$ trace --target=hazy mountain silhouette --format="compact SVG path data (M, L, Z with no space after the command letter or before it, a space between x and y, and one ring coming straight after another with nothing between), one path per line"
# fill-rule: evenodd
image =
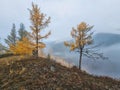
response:
M94 43L97 44L101 44L102 42L102 46L110 46L120 43L120 34L106 33L99 33L93 36L94 40Z
M99 33L93 36L94 41L93 45L96 45L101 44L102 47L106 47L107 46L108 47L109 45L109 47L113 45L118 44L120 43L120 34L105 33L104 33ZM53 52L63 52L63 53L69 50L69 49L64 46L64 41L59 41L61 42L57 41L58 42L54 41L53 42L49 42L48 45L49 48L52 48ZM71 41L73 40L68 40Z

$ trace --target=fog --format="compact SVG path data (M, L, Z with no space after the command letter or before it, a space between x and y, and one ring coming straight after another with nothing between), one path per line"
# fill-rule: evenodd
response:
M113 78L120 79L120 59L119 61L120 57L120 44L114 44L114 45L106 47L100 47L100 52L104 53L104 57L105 56L109 58L105 60L100 59L98 60L94 60L89 58L83 57L82 64L82 70L84 70L89 73L94 75L103 76L108 76ZM78 66L79 62L79 54L74 52L70 52L69 49L66 49L66 50L62 48L57 45L60 49L52 48L54 49L52 53L52 50L49 52L48 50L47 52L51 53L51 54L62 58L69 63L73 65ZM54 44L53 47L55 47ZM63 51L60 51L61 50Z

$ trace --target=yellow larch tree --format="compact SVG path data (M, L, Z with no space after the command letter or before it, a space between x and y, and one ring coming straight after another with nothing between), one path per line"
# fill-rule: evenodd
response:
M10 46L10 50L13 54L24 55L32 55L32 50L33 52L34 47L29 39L24 37L21 41L17 41L15 46L11 44Z
M64 45L70 48L70 51L74 51L78 52L80 56L79 59L79 68L81 71L81 66L82 56L84 55L90 58L92 57L92 58L96 59L100 58L104 59L103 55L102 54L102 53L95 52L97 51L95 50L94 52L93 48L85 48L85 46L88 46L92 44L93 43L93 39L92 38L93 32L91 32L91 30L93 27L94 26L90 26L85 23L86 22L81 22L77 27L77 29L73 28L72 27L71 35L73 39L74 37L74 41L72 42L64 42Z
M32 9L30 10L29 8L30 14L31 25L32 24L30 27L32 31L32 34L31 32L30 36L33 40L35 44L34 54L37 58L38 56L38 50L42 48L40 47L44 48L45 46L46 45L42 42L40 41L43 39L48 37L51 33L52 32L49 32L45 35L42 36L41 33L41 31L45 29L48 25L50 22L50 17L46 18L46 15L42 13L41 12L39 7L37 7L39 6L33 3L32 4Z

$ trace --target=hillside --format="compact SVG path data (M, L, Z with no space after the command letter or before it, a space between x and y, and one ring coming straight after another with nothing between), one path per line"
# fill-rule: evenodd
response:
M119 90L120 88L120 81L115 80L107 77L99 77L90 75L83 71L78 70L76 67L71 68L67 68L51 60L43 58L36 59L32 58L22 59L20 60L19 58L21 57L16 56L18 57L11 58L11 57L0 59L0 90Z

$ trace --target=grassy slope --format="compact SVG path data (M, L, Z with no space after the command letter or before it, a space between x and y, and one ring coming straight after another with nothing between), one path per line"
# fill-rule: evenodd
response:
M99 77L90 75L84 72L79 70L76 68L75 67L70 69L60 65L60 64L54 62L46 59L45 58L33 59L34 58L29 59L25 59L19 60L21 59L17 56L13 56L15 57L11 57L0 59L0 90L120 90L120 81L114 80L110 78L106 77Z

